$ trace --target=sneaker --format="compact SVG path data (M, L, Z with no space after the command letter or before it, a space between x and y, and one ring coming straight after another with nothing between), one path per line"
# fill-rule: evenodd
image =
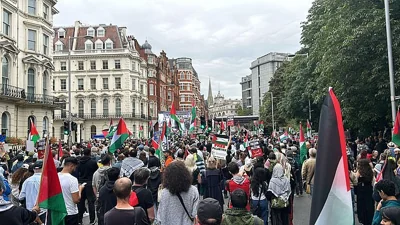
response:
M88 217L89 215L89 213L85 212L83 215L83 217Z

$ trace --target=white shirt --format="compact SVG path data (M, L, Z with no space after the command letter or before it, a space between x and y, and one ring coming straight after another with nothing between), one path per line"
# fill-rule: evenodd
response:
M78 210L77 206L78 205L73 202L72 194L75 193L79 192L79 187L77 178L68 173L58 173L59 178L62 190L64 200L66 205L67 213L69 215L74 215L78 214Z
M19 197L20 201L21 200L25 198L26 202L26 208L31 211L34 206L35 206L37 199L39 191L40 184L41 178L41 173L35 173L35 174L24 181L22 187Z

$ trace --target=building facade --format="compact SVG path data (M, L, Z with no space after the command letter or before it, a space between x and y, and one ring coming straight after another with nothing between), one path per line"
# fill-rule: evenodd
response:
M240 82L242 89L242 100L243 106L242 104L243 109L249 109L252 113L252 77L253 76L249 75L245 77L242 77L241 84Z
M217 95L215 97L213 101L213 105L209 105L208 110L209 118L212 119L218 117L233 116L237 115L237 113L238 107L242 105L242 101L237 99L225 99L225 97L219 91Z
M282 64L287 58L289 54L285 53L279 53L273 52L258 58L252 62L250 68L251 72L252 90L252 94L251 98L252 104L253 115L259 115L260 106L262 105L262 100L265 94L269 89L269 82L273 76L275 72Z
M136 138L139 134L139 130L143 126L143 136L147 137L149 120L148 113L147 75L149 66L154 61L146 60L140 56L140 50L136 41L126 35L126 28L113 25L84 25L78 21L71 27L59 27L54 29L54 64L55 68L53 84L54 95L66 103L63 109L55 111L55 137L67 139L63 134L63 122L68 120L67 105L71 104L72 120L77 123L77 130L72 132L72 142L91 139L95 134L101 134L103 129L108 129L111 118L116 125L119 118L123 117L129 129ZM71 68L68 68L68 58L69 48L71 56ZM68 69L71 69L71 85L68 81ZM72 99L68 100L68 90L70 84Z
M51 86L54 67L52 61L52 54L53 16L59 12L55 9L56 0L5 0L0 2L0 6L2 14L1 19L2 25L0 35L0 51L2 63L1 75L0 98L1 133L9 137L14 137L22 139L26 139L31 126L30 121L34 123L41 137L46 136L52 136L54 102L56 101L52 94Z

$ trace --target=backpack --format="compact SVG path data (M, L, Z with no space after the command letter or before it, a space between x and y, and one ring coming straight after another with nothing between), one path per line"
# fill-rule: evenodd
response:
M135 191L134 189L131 193L131 195L129 199L129 204L133 207L138 206L139 204L139 200L137 196L138 193L144 189L145 188L141 187L139 188Z
M109 169L105 170L103 176L101 176L101 179L99 184L98 189L97 191L99 192L102 187L109 181L108 172L111 168L111 166Z

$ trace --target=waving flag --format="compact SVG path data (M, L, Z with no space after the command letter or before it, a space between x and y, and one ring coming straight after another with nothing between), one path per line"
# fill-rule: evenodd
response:
M121 117L120 119L116 130L114 133L109 149L110 152L113 153L118 149L121 148L125 141L130 135L131 133L128 129L125 122Z
M307 137L310 138L311 138L312 134L310 133L312 132L311 125L308 119L307 122L307 131L306 129L307 133Z
M63 156L63 151L62 146L61 139L59 139L58 152L58 159L62 158Z
M192 99L192 103L191 118L190 131L191 132L193 132L196 126L196 109L194 99Z
M181 130L181 126L180 119L178 118L176 114L176 111L175 106L173 101L172 104L170 112L170 115L171 119L175 121L176 125L177 125L179 130Z
M393 132L392 138L392 142L396 144L398 146L400 146L400 129L399 131L400 127L400 111L397 112L397 113L395 122Z
M166 150L167 144L167 139L166 135L167 131L167 125L165 121L164 120L162 127L162 129L159 141L158 143L155 143L154 144L155 140L153 143L153 147L157 146L157 148L155 154L160 160L163 164L165 160L163 152L165 148Z
M29 136L29 140L33 141L36 146L37 141L41 138L40 137L39 134L36 128L34 123L33 122L31 118L30 121L31 126Z
M118 127L113 125L113 121L111 117L109 127L107 134L108 133L106 137L107 138L111 139L113 136L117 128Z
M315 225L340 224L354 224L353 213L347 155L346 150L345 137L340 106L339 102L331 88L322 106L320 120L318 148L319 150L317 154L314 181L314 187L312 201L310 220L309 225Z
M67 214L67 212L59 179L55 165L52 157L50 152L50 148L47 144L45 152L43 171L42 170L38 199L38 203L40 208L49 209L51 220L51 224L56 225L60 225L64 224L64 218Z
M304 134L301 122L300 123L300 141L299 139L300 143L300 160L302 164L307 158L307 150L305 140Z

